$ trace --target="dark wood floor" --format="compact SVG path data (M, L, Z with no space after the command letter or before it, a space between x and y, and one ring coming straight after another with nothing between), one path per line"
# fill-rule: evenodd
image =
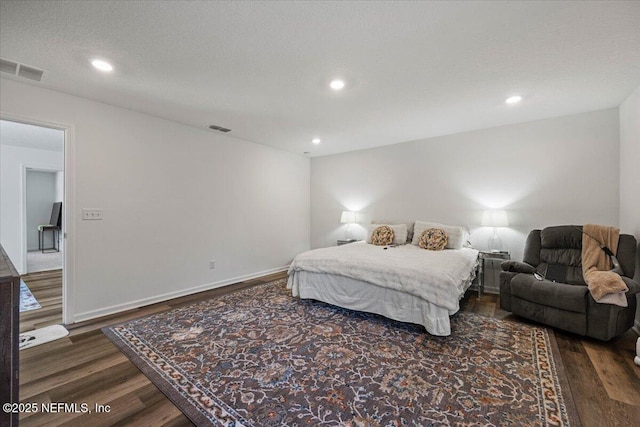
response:
M105 326L217 296L285 276L281 273L222 288L75 325L69 325L70 335L63 339L21 351L20 394L21 402L54 402L99 404L111 406L110 412L98 414L65 413L51 414L21 414L20 426L71 426L75 425L108 426L118 425L161 426L191 426L192 424L99 330ZM574 398L583 426L640 426L640 367L633 364L637 335L632 331L606 344L557 331L555 333ZM61 272L31 274L23 278L44 308L21 314L21 330L44 326L61 321ZM479 299L470 291L462 304L462 310L503 319L511 314L499 309L496 295L485 295Z
M55 270L28 274L23 279L38 301L41 306L41 309L24 312L20 314L20 332L28 331L39 328L62 323L62 270Z

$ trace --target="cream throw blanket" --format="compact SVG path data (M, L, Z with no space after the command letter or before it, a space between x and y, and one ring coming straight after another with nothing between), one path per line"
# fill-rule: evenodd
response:
M594 300L599 303L606 303L626 307L627 303L625 293L628 289L621 277L616 273L609 271L612 266L610 258L600 247L599 242L611 249L614 254L616 254L619 237L619 230L618 228L589 224L583 225L582 250L582 267L584 279ZM589 236L594 236L595 240Z

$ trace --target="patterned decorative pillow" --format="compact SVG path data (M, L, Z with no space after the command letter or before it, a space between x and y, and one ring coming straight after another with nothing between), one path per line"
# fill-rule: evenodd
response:
M373 230L372 237L372 244L380 246L385 246L391 244L393 240L394 233L391 227L387 225L384 225L377 227Z
M447 233L443 229L437 228L429 228L422 232L420 236L419 243L420 247L428 250L432 250L439 251L445 249L448 240Z

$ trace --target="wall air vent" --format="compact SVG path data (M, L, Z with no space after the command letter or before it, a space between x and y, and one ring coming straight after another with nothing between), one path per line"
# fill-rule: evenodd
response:
M227 133L231 131L231 130L226 128L215 125L211 125L210 124L209 129L224 133Z
M0 71L4 73L38 82L42 81L44 74L44 70L29 66L13 61L4 58L0 58Z
M0 58L0 71L14 75L18 74L17 73L18 67L19 64L15 62L7 60L3 58Z

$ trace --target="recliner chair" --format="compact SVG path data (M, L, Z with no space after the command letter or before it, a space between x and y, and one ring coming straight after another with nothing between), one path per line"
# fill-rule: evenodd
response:
M503 263L500 275L500 307L519 316L569 332L606 341L624 333L633 326L636 309L636 293L640 292L640 284L632 279L635 270L636 240L632 235L620 234L616 255L624 272L621 277L629 289L626 293L627 307L598 303L593 299L583 278L581 258L582 246L582 226L552 226L541 230L532 230L526 240L523 262L507 261ZM541 281L534 277L534 273L545 275L549 264L562 264L567 266L566 283L554 282L545 279Z

